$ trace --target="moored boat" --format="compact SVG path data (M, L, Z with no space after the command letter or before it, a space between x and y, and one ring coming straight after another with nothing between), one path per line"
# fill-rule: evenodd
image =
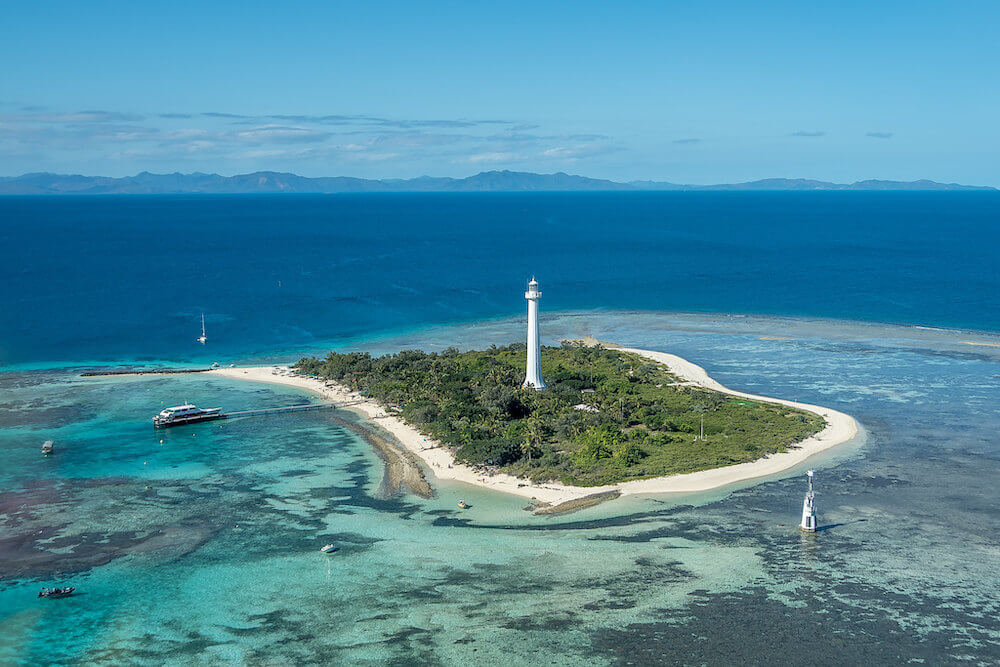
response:
M462 509L466 509L470 506L464 501L459 501L458 503L458 507Z
M56 598L71 596L75 590L75 587L64 587L44 588L44 586L38 594L38 598Z
M219 408L203 409L191 404L166 408L152 418L155 427L167 427L213 420L225 417Z
M41 447L41 451L43 455L47 455L52 454L54 450L53 441L48 440L43 443Z

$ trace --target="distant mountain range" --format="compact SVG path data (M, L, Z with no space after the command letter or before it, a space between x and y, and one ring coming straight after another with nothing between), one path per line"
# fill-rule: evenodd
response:
M997 190L992 187L940 183L928 180L903 181L868 180L845 184L805 179L767 179L735 184L687 185L653 181L618 182L560 173L542 174L506 171L486 171L466 178L431 177L373 180L348 177L326 177L310 178L281 172L257 172L232 176L198 173L154 174L145 171L135 176L119 178L34 173L13 177L0 177L0 195L107 194L172 194L193 193L216 194L285 193L417 192L548 191L821 191L849 190L856 191L886 191Z

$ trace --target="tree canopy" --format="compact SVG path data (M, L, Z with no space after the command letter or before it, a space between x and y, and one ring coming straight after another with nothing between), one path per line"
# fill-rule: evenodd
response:
M517 344L480 351L431 353L410 350L375 358L366 353L331 353L324 358L304 358L295 366L299 372L343 383L374 398L389 409L397 410L406 421L452 449L458 461L493 466L515 475L541 481L556 479L568 484L588 486L690 472L751 461L786 448L821 430L825 424L820 416L771 403L746 400L682 383L664 367L631 353L573 344L542 348L542 372L548 386L543 392L520 388L526 356L525 345ZM698 438L704 417L704 439Z

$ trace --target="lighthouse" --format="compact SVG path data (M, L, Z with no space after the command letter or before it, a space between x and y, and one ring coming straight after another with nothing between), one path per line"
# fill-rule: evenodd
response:
M528 285L528 290L524 293L527 301L527 349L526 376L522 387L540 390L545 388L540 371L540 352L538 318L538 302L542 294L538 287L538 283L533 276Z
M800 529L809 532L815 532L817 524L814 502L813 481L814 471L810 469L807 473L808 479L808 491L804 499Z

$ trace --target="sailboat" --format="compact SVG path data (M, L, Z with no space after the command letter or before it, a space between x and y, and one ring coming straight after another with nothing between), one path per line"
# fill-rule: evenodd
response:
M205 323L204 314L202 314L202 328L201 335L197 338L197 342L204 344L206 343L207 339L205 327Z

